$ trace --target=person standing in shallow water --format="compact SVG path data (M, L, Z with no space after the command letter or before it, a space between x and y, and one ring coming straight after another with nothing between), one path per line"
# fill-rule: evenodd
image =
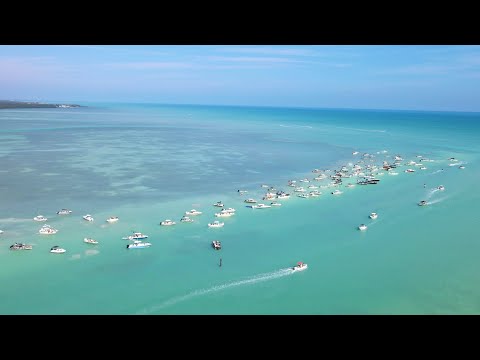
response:
M220 258L219 267L222 267L222 258Z

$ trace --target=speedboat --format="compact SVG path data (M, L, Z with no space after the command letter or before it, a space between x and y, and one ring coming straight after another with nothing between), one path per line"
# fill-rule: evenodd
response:
M219 202L213 204L213 206L220 207L222 207L223 209L224 205L221 201L217 201Z
M461 165L460 167L459 165L459 169L465 169L465 166Z
M34 217L33 220L40 222L43 222L48 220L47 218L42 215L38 215Z
M34 247L31 245L29 245L21 243L14 243L14 244L10 246L10 250L30 250Z
M213 240L212 243L212 245L215 250L219 250L221 249L221 245L220 241L216 240Z
M257 201L253 199L249 198L251 199L247 199L243 201L246 203L250 203L252 204L257 203Z
M186 210L185 215L191 216L195 216L200 215L203 213L200 211L198 211L194 209L189 210L191 211L187 211Z
M408 170L407 168L404 172L408 173L412 173L416 171L415 170L410 168Z
M441 191L445 190L445 187L442 185L438 186L437 189Z
M296 192L305 192L306 190L302 187L295 187L297 188L293 191Z
M50 250L51 253L65 253L66 251L66 250L58 246L53 246Z
M352 151L352 155L356 155L360 153L358 151L354 151L353 153Z
M299 180L300 182L309 183L310 181L306 178Z
M223 209L219 212L224 213L234 213L237 211L233 208L225 208L227 209Z
M109 223L113 223L118 221L120 219L116 216L113 216L109 217L106 221Z
M58 231L59 230L55 229L48 225L44 225L39 231L40 234L47 235L52 235L57 233Z
M365 224L361 224L358 228L359 230L363 231L367 230L367 226Z
M183 216L180 220L180 222L194 222L194 220L187 216Z
M311 191L309 194L310 197L319 197L321 194L321 192L317 191Z
M219 228L224 226L224 223L222 222L220 222L216 220L216 221L211 222L213 223L208 223L208 227L213 228Z
M314 185L310 185L309 184L308 189L318 189L318 186Z
M140 240L148 238L148 235L146 235L140 232L134 232L133 234L127 237L123 237L122 239L127 240Z
M349 183L345 186L348 188L352 188L355 187L355 184Z
M343 193L341 191L337 189L338 190L334 190L334 191L330 193L333 195L339 195Z
M2 230L0 230L0 234L1 234L5 231Z
M62 209L56 212L58 213L56 214L61 215L68 215L72 213L72 211L68 209Z
M98 244L98 241L94 239L90 238L84 238L84 242L86 243L93 244Z
M302 262L298 262L296 265L291 268L293 272L306 270L308 267L308 265L307 264Z
M214 213L215 217L230 217L236 214L233 212L221 212L219 213Z
M264 184L262 184L261 187L264 188L268 188L271 186Z
M176 224L177 223L169 219L167 219L163 221L160 224L160 225L165 226L171 226Z
M94 221L94 218L89 214L85 215L84 214L83 219L90 222Z
M277 199L286 199L290 198L290 194L285 193L277 195Z
M270 205L273 206L280 206L283 204L276 202L271 202Z
M130 244L127 244L126 247L127 249L134 248L145 248L151 246L152 244L148 242L144 242L137 240Z
M421 201L417 204L420 206L425 206L429 204L424 200Z
M419 168L421 169L419 170L425 170L428 168L424 166L423 166Z
M259 203L261 204L251 206L252 209L260 209L269 208L272 206L270 205L266 205L262 203Z
M369 215L370 218L374 220L375 219L377 219L378 215L377 213L373 212Z
M237 192L241 195L242 195L248 192L249 191L243 190L237 190Z
M298 196L297 197L305 198L309 198L310 196L309 194L301 193L296 195Z

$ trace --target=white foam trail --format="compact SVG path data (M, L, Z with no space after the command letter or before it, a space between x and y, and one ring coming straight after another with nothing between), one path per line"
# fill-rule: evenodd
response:
M99 250L91 249L87 250L83 253L87 256L96 255L99 253Z
M312 129L313 128L312 126L304 125L284 125L280 124L279 126L289 128L308 128Z
M77 260L81 258L81 254L73 254L70 258L70 260Z
M344 127L334 127L336 128L352 130L368 132L374 132L387 133L387 131L385 130L367 129L354 128Z
M437 199L433 201L429 201L428 204L429 205L438 203L443 201L449 197L442 197L444 198Z
M288 275L293 274L292 268L286 268L275 271L268 273L259 274L243 280L218 285L205 289L196 290L185 295L173 298L166 301L160 304L144 310L137 312L137 315L148 314L189 299L197 296L201 296L206 294L223 290L233 287L244 285L252 284L282 277Z
M33 218L29 219L21 218L2 218L1 220L0 218L0 223L14 223L29 222L33 222Z

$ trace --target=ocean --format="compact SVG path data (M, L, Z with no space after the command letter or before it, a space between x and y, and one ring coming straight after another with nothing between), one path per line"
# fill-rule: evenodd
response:
M0 314L202 314L480 314L480 287L478 283L480 246L475 226L478 222L480 198L477 181L480 177L480 113L249 107L102 103L91 102L80 108L52 109L0 109L0 238L1 280ZM330 179L315 181L314 168L329 176L344 166L392 163L396 154L402 157L399 167L378 174L379 184L348 187L361 177L344 178L340 187L329 187ZM290 199L280 200L282 206L263 209L249 209L244 199L253 198L268 205L272 200L261 200L267 190L262 184L291 193ZM212 206L218 201L237 210L234 216L223 219L223 228L208 228L220 208ZM121 239L135 232L147 233L151 247L141 249L125 248L132 241ZM290 179L298 186L316 185L323 195L301 199L287 183ZM204 212L189 223L178 221L190 208ZM10 246L15 243L32 244L33 250L11 251ZM59 230L55 235L38 234L43 223ZM307 270L295 273L290 269L299 261L309 264ZM54 244L66 249L64 254L49 253ZM221 240L222 250L213 250L211 240ZM175 226L160 226L161 220L175 220ZM98 240L98 245L83 243L85 236ZM71 215L56 215L63 207L72 210ZM32 219L41 214L49 219L44 223ZM105 222L111 215L120 217L117 223ZM81 217L90 213L95 220L89 223ZM375 220L368 218L371 211L379 214ZM369 226L365 232L358 229L360 223ZM428 206L418 206L420 199L428 202ZM339 195L330 194L335 188L343 192ZM419 165L406 165L413 160Z

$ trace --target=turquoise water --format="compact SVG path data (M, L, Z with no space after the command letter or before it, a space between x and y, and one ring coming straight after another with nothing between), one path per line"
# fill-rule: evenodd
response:
M480 178L479 153L480 113L461 113L267 108L88 103L88 107L72 109L21 109L0 111L0 230L1 285L0 314L480 314L480 287L478 283L480 246L474 225L478 224L480 195L475 181ZM404 165L396 169L398 176L383 175L379 184L347 188L343 185L357 178L344 179L341 196L330 195L333 188L321 188L321 197L305 199L293 196L280 207L261 210L245 208L245 197L261 198L266 190L260 186L265 183L295 194L286 181L314 177L312 169L334 169L361 160L364 153L372 154L377 165L399 153L404 164L420 155L436 161L424 163L427 169ZM220 200L237 211L235 216L223 220L226 226L217 230L206 227L219 209L211 205ZM125 237L135 230L149 234L150 249L127 249ZM59 233L49 236L37 234L43 224L32 220L38 213L46 216ZM178 222L185 211L194 208L204 212L192 224ZM16 241L34 245L32 251L10 251L8 247ZM293 273L287 269L300 260L309 264L306 271ZM62 255L48 253L52 245L63 246L68 251ZM457 158L466 167L449 166L449 157ZM212 250L211 241L217 239L223 243L221 251ZM158 224L168 218L178 223L170 228ZM83 237L98 239L99 245L84 244ZM68 216L55 215L63 207L74 211ZM105 220L115 214L120 222L109 225ZM89 212L96 220L90 223L81 218ZM367 217L373 210L380 215L375 221ZM421 199L429 201L429 207L416 206ZM363 233L356 228L364 222L369 228ZM445 191L434 191L438 185L445 185ZM412 175L403 171L410 167L416 170ZM249 190L241 197L237 189ZM326 185L329 179L312 184Z

